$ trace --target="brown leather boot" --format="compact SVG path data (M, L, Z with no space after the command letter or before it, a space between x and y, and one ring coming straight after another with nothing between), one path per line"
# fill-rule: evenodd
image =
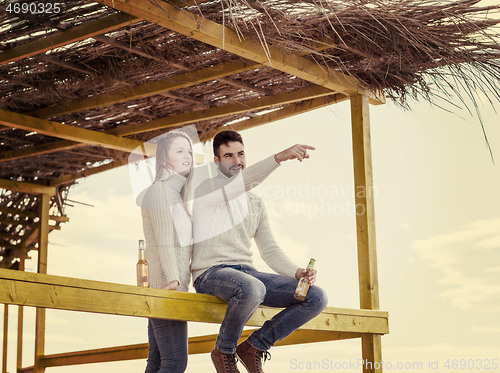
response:
M254 348L246 341L245 341L237 346L236 353L239 359L243 364L249 373L264 373L262 366L262 358L265 361L272 358L268 351L260 351Z
M211 354L212 361L216 369L217 373L240 373L237 367L237 363L236 354L225 354L220 351L215 347Z

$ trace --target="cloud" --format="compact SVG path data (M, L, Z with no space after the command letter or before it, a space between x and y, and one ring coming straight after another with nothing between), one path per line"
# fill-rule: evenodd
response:
M412 246L421 260L428 263L430 267L436 269L441 275L440 283L446 287L440 294L442 298L447 300L453 305L464 310L487 311L500 311L500 285L498 279L498 271L500 267L500 237L498 233L500 225L500 218L474 221L453 232L432 237L414 242Z

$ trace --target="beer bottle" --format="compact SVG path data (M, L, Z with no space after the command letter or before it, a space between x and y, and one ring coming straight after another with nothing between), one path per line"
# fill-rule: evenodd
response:
M139 259L136 265L137 275L137 285L144 287L149 287L149 277L148 264L145 258L145 240L139 240Z
M299 300L301 301L305 300L308 291L310 286L306 276L309 271L309 270L313 268L315 263L315 259L311 258L306 270L307 270L306 275L305 275L300 279L294 294L294 298Z

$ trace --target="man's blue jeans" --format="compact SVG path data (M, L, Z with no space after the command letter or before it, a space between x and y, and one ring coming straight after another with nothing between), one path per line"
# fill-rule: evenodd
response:
M156 319L149 319L148 324L148 344L149 342L147 364L145 373L183 373L187 366L188 349L187 344L187 321Z
M266 321L261 328L255 331L248 337L247 342L257 350L266 351L276 342L284 338L301 326L322 312L327 304L327 297L324 291L316 286L311 287L304 301L294 299L294 292L298 283L297 279L274 274L260 272L250 267L242 265L219 265L210 268L198 277L193 285L198 293L211 294L228 303L227 309L216 342L217 349L226 354L235 352L238 341L245 325L259 305L285 308L271 319Z

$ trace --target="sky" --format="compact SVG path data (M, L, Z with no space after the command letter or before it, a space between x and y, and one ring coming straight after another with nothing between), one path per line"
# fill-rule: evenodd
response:
M380 106L370 106L375 203L375 221L381 310L388 311L390 333L382 337L382 354L385 371L433 372L440 371L483 372L478 366L493 368L493 358L500 365L500 189L500 115L488 104L480 108L495 162L491 160L478 119L464 110L450 113L423 102L411 102L410 112L389 102ZM316 146L310 158L303 162L286 162L255 190L265 201L275 239L297 265L305 266L311 256L316 259L319 286L326 289L331 307L359 308L355 229L352 158L349 102L339 104L242 132L248 165L297 143ZM136 206L126 166L83 179L71 191L69 198L89 205L76 204L65 211L71 220L49 236L48 274L134 285L138 240L143 238L140 209ZM46 354L147 342L146 319L52 310L47 310ZM272 348L272 360L265 362L265 370L280 373L301 371L328 372L337 364L343 364L342 372L361 372L351 368L361 357L360 339ZM48 372L142 372L146 360L128 361L46 369ZM25 307L24 366L33 365L34 310ZM15 371L17 307L10 306L8 371ZM209 354L190 356L187 372L193 373L212 366ZM217 333L218 325L189 323L189 336ZM256 267L269 272L254 246ZM35 255L27 264L27 270L35 271L36 259ZM460 359L469 364L473 369L460 369ZM306 370L313 363L330 365ZM204 149L210 153L210 143Z

